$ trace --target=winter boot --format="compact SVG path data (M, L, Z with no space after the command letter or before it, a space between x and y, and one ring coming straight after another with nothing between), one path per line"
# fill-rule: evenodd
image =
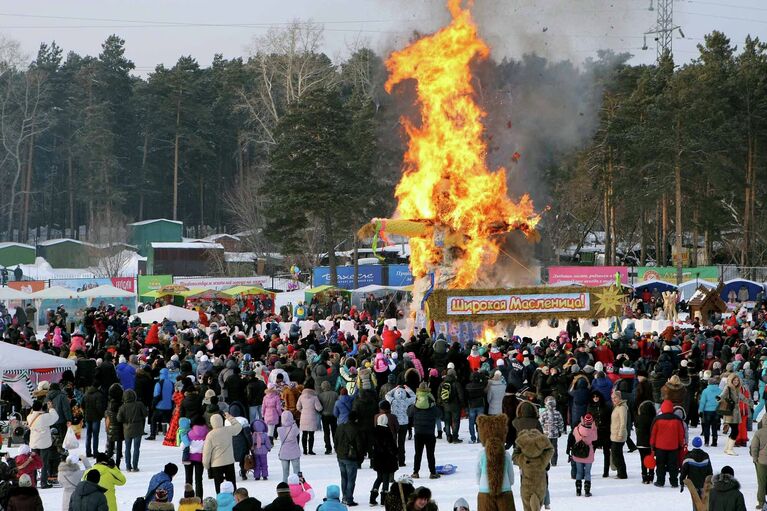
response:
M718 437L716 436L714 436L711 443L711 447L715 447L719 446L717 444Z
M735 456L739 455L733 450L733 449L735 445L736 441L729 438L728 438L725 446L724 453L728 455Z
M577 480L575 484L576 488L576 496L581 496L582 494L582 482L581 480Z
M591 497L592 495L590 491L591 487L591 481L585 481L585 497Z
M377 499L379 493L378 490L374 489L370 491L370 498L369 502L370 506L375 506L378 504Z

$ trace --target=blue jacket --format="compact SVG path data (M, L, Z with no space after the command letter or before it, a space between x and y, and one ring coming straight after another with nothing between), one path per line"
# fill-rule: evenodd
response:
M717 397L721 394L721 390L717 384L709 383L707 387L702 392L699 399L699 412L713 412L717 410L718 402Z
M173 485L171 477L163 471L152 476L148 486L148 493L146 500L147 505L155 499L155 491L159 488L166 490L168 495L168 502L173 502Z
M600 393L604 397L605 402L610 403L612 394L613 384L609 378L605 377L603 378L595 378L592 382L591 389Z
M219 493L216 498L218 506L218 511L231 511L236 503L234 496L230 493Z
M333 412L337 419L337 423L340 425L348 422L348 416L352 409L354 398L354 396L342 395L336 402Z
M326 498L323 504L317 507L317 511L348 511L348 507L340 502L340 488L336 485L329 485L327 488Z
M136 369L128 363L121 363L116 366L116 372L119 380L124 390L135 390L135 381Z
M173 406L172 398L174 391L174 383L170 378L169 372L167 368L163 368L160 372L160 379L155 385L153 396L156 397L161 397L155 408L162 410L172 410Z

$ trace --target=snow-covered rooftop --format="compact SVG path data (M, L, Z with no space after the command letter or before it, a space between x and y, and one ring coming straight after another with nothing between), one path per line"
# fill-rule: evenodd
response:
M163 221L176 224L183 225L183 222L179 221L162 218L157 219L150 219L142 221L131 223L126 225L135 226L141 226Z
M0 249L2 249L10 247L17 247L34 250L36 248L33 246L21 243L13 242L0 242Z
M202 249L209 250L224 249L223 245L218 243L214 243L195 241L189 241L187 242L152 242L150 247L157 249Z
M43 246L51 246L62 243L69 242L88 246L95 247L96 245L86 242L79 240L68 238L59 238L43 241L38 242L38 245Z

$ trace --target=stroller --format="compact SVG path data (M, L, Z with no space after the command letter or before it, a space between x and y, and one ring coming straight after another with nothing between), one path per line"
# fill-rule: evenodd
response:
M14 444L19 445L24 444L29 442L30 429L27 423L19 412L14 412L10 414L8 422L7 441L7 446L11 448Z

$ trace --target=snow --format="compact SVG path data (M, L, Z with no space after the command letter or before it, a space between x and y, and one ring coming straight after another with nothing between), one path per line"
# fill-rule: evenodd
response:
M133 226L141 226L150 224L158 222L165 222L183 225L183 222L174 220L171 220L163 218L157 219L152 219L131 223L126 225Z
M566 437L559 440L559 466L550 468L549 477L552 510L591 511L598 509L627 511L645 509L691 509L691 500L688 492L681 493L667 484L665 488L643 485L641 480L639 452L624 453L628 468L628 480L602 479L602 455L598 452L592 471L592 498L576 497L574 483L570 478L570 467L564 455ZM421 479L414 480L414 486L424 485L430 488L439 507L443 511L452 509L453 503L461 496L468 501L472 510L476 510L476 483L473 469L481 446L468 444L468 421L463 419L460 430L464 443L459 445L449 444L444 440L437 440L436 465L451 463L459 468L456 474L429 481L425 453L420 472ZM178 504L183 492L184 471L180 464L181 448L163 446L159 436L155 441L141 441L140 472L126 474L127 484L117 489L117 498L120 509L130 509L136 497L145 494L150 477L161 470L167 462L175 462L181 470L174 480L174 504ZM325 456L321 430L315 434L315 456L302 456L301 469L308 483L314 488L316 497L306 505L306 510L314 510L322 502L327 484L340 484L340 477L335 454ZM725 465L732 466L745 498L747 509L753 509L756 503L756 476L747 448L736 448L737 457L723 455L721 443L718 448L703 448L710 454L715 474ZM279 444L268 455L270 477L268 481L237 481L238 486L243 486L265 506L276 497L276 485L281 479L281 468L278 458ZM367 509L369 494L375 475L367 460L358 474L354 499L360 503L359 509ZM40 490L46 511L61 509L62 489ZM412 473L413 453L413 440L406 443L406 466L396 473L395 478ZM520 477L518 467L514 467L515 471L514 495L517 510L523 509L520 497ZM203 483L206 496L213 496L213 482L204 474ZM102 424L101 442L103 447L105 436ZM701 434L699 427L689 433ZM84 454L84 446L74 452ZM15 446L9 450L13 456L17 450Z
M38 242L38 245L43 246L50 246L63 243L69 242L77 244L94 247L97 245L79 240L68 238L58 238L54 239L43 241Z
M217 243L213 243L198 241L192 241L188 242L155 242L151 243L151 247L155 249L201 249L206 250L223 249L223 245Z
M0 245L0 249L2 249L10 247L22 247L20 248L30 249L34 250L36 248L33 246L21 243L13 242L1 242Z

